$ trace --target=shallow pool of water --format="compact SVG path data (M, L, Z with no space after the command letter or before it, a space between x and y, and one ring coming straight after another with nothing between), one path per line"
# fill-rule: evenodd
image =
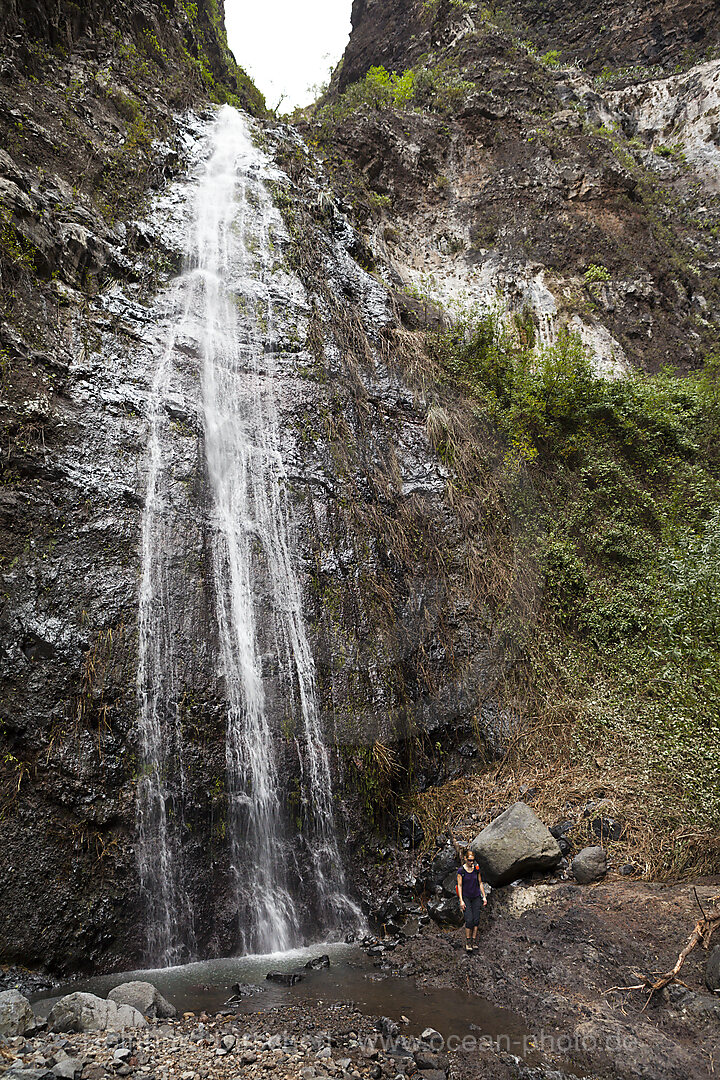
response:
M228 958L197 962L173 968L128 971L77 980L58 987L52 996L34 1001L35 1012L46 1016L57 997L76 991L84 991L103 996L120 983L136 979L151 981L179 1012L218 1012L232 996L233 983L254 984L262 988L260 992L244 998L233 1010L239 1013L259 1013L281 1005L308 1002L329 1007L340 1002L351 1003L363 1013L370 1016L406 1017L410 1023L403 1026L403 1033L415 1035L427 1027L435 1028L446 1039L460 1040L466 1037L502 1039L503 1045L512 1052L521 1053L527 1031L520 1017L468 993L453 989L433 990L417 985L414 978L387 976L375 968L371 959L355 946L327 944L277 954ZM291 987L268 982L265 977L271 971L302 972L303 980ZM323 954L330 956L330 967L319 970L304 969L306 961Z

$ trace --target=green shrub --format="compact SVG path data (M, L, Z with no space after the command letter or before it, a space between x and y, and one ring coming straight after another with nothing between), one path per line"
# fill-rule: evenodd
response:
M363 79L349 86L338 101L331 105L321 105L318 109L318 116L326 122L336 122L364 108L380 110L389 108L406 109L412 108L451 112L461 104L469 92L475 89L474 83L464 80L461 73L451 62L446 61L433 67L421 66L415 69L406 69L403 73L389 72L382 66L371 67Z
M589 286L597 283L606 282L611 279L610 273L606 267L600 264L590 264L583 275L585 283Z

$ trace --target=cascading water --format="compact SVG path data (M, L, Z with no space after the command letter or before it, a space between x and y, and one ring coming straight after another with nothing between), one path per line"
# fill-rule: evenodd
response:
M155 371L149 403L149 463L141 548L142 575L139 600L138 687L140 706L140 766L137 785L138 852L139 874L147 910L147 957L162 965L174 964L193 951L192 913L184 887L181 844L183 771L179 705L175 665L171 595L173 534L181 525L173 509L172 478L165 456L169 418L164 406L168 396L176 334L172 332ZM183 298L180 282L170 295L170 311L174 311Z
M359 909L347 898L335 831L330 763L318 711L313 661L302 611L302 589L294 562L292 520L276 399L279 392L278 362L289 309L302 307L304 293L298 279L281 270L277 252L288 239L265 182L277 176L265 155L253 144L247 123L238 112L225 105L213 127L211 153L198 189L187 271L179 280L173 300L177 314L155 376L150 413L149 474L143 533L143 574L140 598L140 687L142 764L138 787L139 859L142 886L148 898L153 958L170 963L193 924L183 893L177 812L170 821L168 764L180 749L171 600L166 585L173 541L172 502L166 491L172 480L165 431L175 354L193 352L199 361L194 409L202 419L209 512L205 525L212 553L215 613L227 719L226 754L230 858L239 918L238 939L243 952L268 952L300 945L311 921L314 934L362 923ZM294 747L300 836L290 835L286 767L287 747Z

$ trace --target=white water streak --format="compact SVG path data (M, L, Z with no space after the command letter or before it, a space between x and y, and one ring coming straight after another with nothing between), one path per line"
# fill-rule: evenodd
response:
M201 398L208 488L212 506L210 528L221 667L228 713L226 749L230 850L239 916L239 940L244 951L267 952L300 945L305 933L299 896L314 915L314 931L360 925L360 912L347 897L335 833L330 765L317 706L314 667L302 610L302 589L293 558L291 518L277 407L276 359L285 311L294 300L274 279L274 242L288 239L265 182L274 174L266 157L251 141L247 124L236 110L224 106L213 129L211 156L198 190L191 268L181 279L180 334L195 343L201 363ZM170 611L171 598L162 596L162 560L154 521L161 509L156 477L163 472L162 443L154 424L151 428L148 498L143 529L143 583L141 591L140 676L143 740L148 780L139 791L141 866L151 858L163 866L163 874L146 874L145 889L158 888L154 906L162 922L180 885L170 869L174 854L159 792L163 782L163 721L159 699L170 692L172 677L172 626L165 627L157 611ZM289 837L287 777L277 768L288 748L277 717L290 714L301 772L302 838L311 880L299 882L289 873L286 846ZM153 398L167 392L173 349L179 332L174 330L157 373Z

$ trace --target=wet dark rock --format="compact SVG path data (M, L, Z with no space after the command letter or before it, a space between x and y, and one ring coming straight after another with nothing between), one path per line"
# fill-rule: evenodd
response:
M573 875L580 884L589 884L601 880L607 872L607 858L604 849L598 846L584 848L573 860L571 866Z
M302 981L303 977L302 972L271 972L266 975L266 980L275 983L279 985L292 986Z
M419 819L414 815L400 821L398 826L399 836L403 847L407 849L416 848L424 842L425 834Z
M232 1004L241 1002L245 998L255 994L264 992L264 988L254 984L246 984L236 983L231 987L232 995L226 1004Z
M449 844L436 854L431 863L428 877L435 884L441 883L451 871L457 870L459 863L459 859L454 847Z
M471 845L476 855L483 877L493 886L504 885L535 871L549 872L559 863L562 853L556 840L530 807L522 802L518 802L499 815L473 840Z
M420 1039L428 1046L437 1048L439 1050L444 1044L444 1040L440 1032L430 1026L421 1032Z
M457 895L456 889L457 885L457 867L442 881L442 890L444 895L448 897L452 897Z
M373 918L379 923L386 924L389 920L398 919L404 914L405 904L397 891L389 896L376 910L373 914Z
M396 1021L387 1017L381 1017L376 1022L376 1028L384 1035L390 1037L397 1037L400 1033L400 1027Z
M417 1066L420 1070L446 1070L448 1066L448 1059L446 1054L442 1053L433 1052L429 1050L422 1049L414 1052L414 1059Z
M604 817L596 817L591 822L591 831L602 841L618 841L622 839L626 832L627 828L626 824L618 822L610 818Z
M458 898L456 896L452 898L445 897L429 900L427 904L427 911L431 918L440 925L445 925L460 926L464 921L464 916L460 909Z
M330 967L330 957L326 954L313 958L306 962L305 968L314 970L318 970Z
M55 655L55 647L49 642L44 640L36 634L30 633L23 638L21 645L21 650L27 659L34 662L44 660L51 660Z

